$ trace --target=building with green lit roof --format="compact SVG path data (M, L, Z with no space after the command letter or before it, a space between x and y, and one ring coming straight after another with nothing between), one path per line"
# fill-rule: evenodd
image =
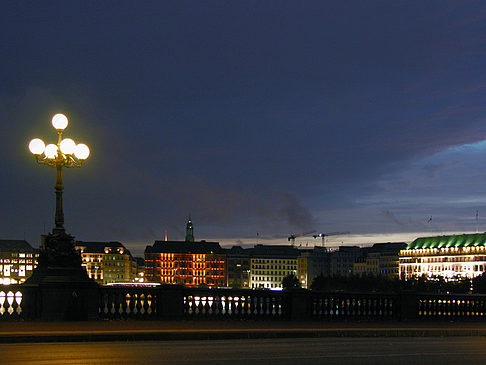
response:
M442 277L448 280L454 280L463 278L467 278L471 279L482 274L486 269L486 233L451 235L418 238L409 244L405 249L400 251L399 264L400 277L406 279L414 277L419 277L424 275L430 278L437 277Z

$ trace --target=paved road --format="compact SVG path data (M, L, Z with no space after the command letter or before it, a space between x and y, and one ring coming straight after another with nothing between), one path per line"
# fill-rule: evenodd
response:
M267 365L324 364L328 365L337 364L441 364L486 364L486 337L467 337L425 338L339 338L240 340L196 341L129 342L79 343L56 343L6 344L0 345L0 364L44 365L71 364L147 364L236 364Z

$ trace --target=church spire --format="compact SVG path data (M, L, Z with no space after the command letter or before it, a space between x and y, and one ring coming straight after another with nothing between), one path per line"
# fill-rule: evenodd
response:
M188 221L186 225L186 232L185 241L188 242L194 242L194 232L193 225L191 220L191 216L189 214L189 218Z

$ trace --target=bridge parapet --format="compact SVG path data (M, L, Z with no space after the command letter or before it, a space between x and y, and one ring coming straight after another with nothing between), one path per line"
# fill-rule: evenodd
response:
M56 316L62 319L94 319L83 315L85 305L97 307L98 318L105 320L129 319L134 320L177 320L181 319L198 320L290 320L317 321L344 320L398 320L405 321L428 320L486 320L486 295L469 295L404 293L341 293L319 292L301 289L285 291L189 288L177 285L163 285L151 287L140 287L129 285L119 286L101 286L92 290L88 302L81 305L76 300L76 288L71 288L72 300L66 303L70 316ZM52 302L55 298L46 301L46 296L52 291L33 285L0 285L0 321L18 320L45 319L45 311L50 312L53 308L45 308L46 304ZM76 316L72 311L79 311L80 316Z

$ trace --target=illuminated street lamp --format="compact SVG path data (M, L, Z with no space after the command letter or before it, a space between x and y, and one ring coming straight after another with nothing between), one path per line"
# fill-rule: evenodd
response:
M68 138L62 139L62 133L68 124L68 120L66 116L62 114L56 114L52 119L52 125L57 130L58 136L58 140L57 144L48 144L47 147L41 139L37 138L30 141L29 146L30 151L35 157L38 163L57 168L57 176L55 188L56 198L55 227L53 231L54 234L60 234L64 232L64 220L62 196L63 191L62 168L81 167L82 163L88 158L90 152L88 146L84 144L76 144L72 139Z
M83 267L80 253L76 251L74 237L67 233L64 228L64 221L62 195L63 191L62 168L80 167L89 156L89 148L84 144L77 144L71 139L62 137L63 131L68 125L68 119L62 114L56 114L52 119L52 125L57 130L58 136L57 144L47 144L37 138L32 140L29 144L29 148L38 163L56 168L57 176L55 188L56 196L55 226L51 233L42 237L37 266L30 277L22 284L26 289L39 294L25 296L25 312L27 317L39 318L46 320L70 320L95 319L98 315L98 304L95 299L99 290L98 284L89 278L85 268Z
M33 275L25 282L38 282L42 281L47 277L61 276L68 281L77 280L87 280L86 272L81 265L81 257L75 249L74 237L66 233L64 228L62 168L80 167L89 156L89 148L84 144L77 144L71 139L62 137L63 131L68 125L68 120L64 114L56 114L52 119L52 125L57 130L58 136L57 144L46 144L40 139L36 138L30 141L29 148L38 163L56 168L57 172L57 176L55 188L56 197L55 226L51 233L43 237L39 254L38 267L34 270Z

